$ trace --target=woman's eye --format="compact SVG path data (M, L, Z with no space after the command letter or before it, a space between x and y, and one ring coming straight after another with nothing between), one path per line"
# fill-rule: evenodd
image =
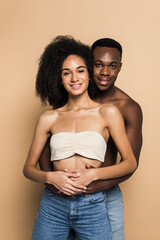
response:
M82 69L77 72L82 73L85 71Z
M63 74L64 76L69 75L69 72L63 72Z

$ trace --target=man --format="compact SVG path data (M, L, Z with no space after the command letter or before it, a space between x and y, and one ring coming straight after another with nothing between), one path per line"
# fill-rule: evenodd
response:
M142 144L142 112L140 106L130 97L124 92L120 89L115 86L115 82L120 71L122 66L121 60L122 56L122 48L120 44L114 40L107 38L103 38L105 39L100 39L93 43L92 48L93 53L94 57L94 78L96 85L98 89L98 93L95 101L102 103L111 103L118 107L123 117L127 134L133 151L138 164L139 161L139 157ZM97 192L101 191L105 191L106 197L106 203L107 209L112 231L112 240L124 240L124 215L123 208L122 195L118 184L128 179L132 174L118 178L100 181L95 181L88 186L87 189L88 194ZM117 160L117 155L118 151L112 139L110 138L107 145L107 151L104 164L103 166L107 166L111 165L116 164ZM52 169L51 163L49 164L49 160L50 154L49 147L46 147L44 151L40 160L40 166L42 170L49 171ZM51 185L50 189L55 192Z

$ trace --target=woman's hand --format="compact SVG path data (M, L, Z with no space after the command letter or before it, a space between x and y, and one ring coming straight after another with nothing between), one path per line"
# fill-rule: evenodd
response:
M69 195L69 196L72 195L79 194L83 192L85 192L86 188L85 185L75 182L74 180L80 177L80 173L76 171L67 171L65 170L64 172L62 171L49 172L48 174L48 178L47 183L54 185L58 190L64 194Z
M77 178L72 179L73 181L79 185L87 186L92 182L95 180L94 172L94 168L89 168L91 169L86 169L78 170L78 173L80 173L80 176Z

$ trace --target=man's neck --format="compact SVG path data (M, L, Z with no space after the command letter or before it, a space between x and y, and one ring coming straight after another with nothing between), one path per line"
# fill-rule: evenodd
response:
M114 85L108 89L104 91L102 91L98 90L98 93L96 99L99 103L100 100L100 102L104 100L109 100L107 101L115 99L116 89L117 89Z

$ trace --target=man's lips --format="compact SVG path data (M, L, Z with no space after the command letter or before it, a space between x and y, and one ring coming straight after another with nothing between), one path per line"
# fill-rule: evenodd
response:
M102 85L108 85L110 83L110 79L100 79L98 78L99 83Z

